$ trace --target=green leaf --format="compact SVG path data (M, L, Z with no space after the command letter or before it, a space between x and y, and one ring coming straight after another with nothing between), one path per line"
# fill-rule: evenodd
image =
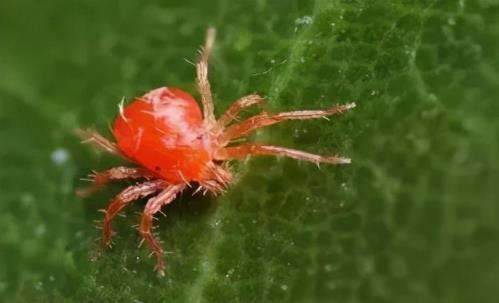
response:
M0 3L0 195L0 300L7 302L492 302L499 297L497 282L499 274L499 209L498 205L499 153L499 0L382 1L352 0L280 1L70 1L56 0L48 2L5 0ZM236 179L226 194L217 198L185 195L166 208L167 218L159 217L157 230L167 251L167 277L156 277L146 249L136 247L140 239L132 225L137 224L144 200L126 209L127 217L115 220L115 245L94 262L88 257L98 250L93 220L101 220L98 210L125 184L117 184L85 201L74 196L75 188L86 185L80 179L93 169L103 170L123 162L80 145L73 133L74 128L93 126L106 133L122 95L129 99L162 85L178 86L195 94L194 68L183 59L193 61L209 24L216 27L219 34L209 70L219 115L237 97L256 92L267 97L269 111L324 108L336 103L357 102L357 108L342 116L327 120L292 122L256 133L254 140L325 154L340 154L352 157L352 165L338 167L314 165L290 160L257 157L235 164Z

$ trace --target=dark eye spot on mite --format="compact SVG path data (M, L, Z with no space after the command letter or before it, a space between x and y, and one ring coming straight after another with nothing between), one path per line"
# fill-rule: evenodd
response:
M156 166L155 169L156 171L160 171L162 169L158 166Z

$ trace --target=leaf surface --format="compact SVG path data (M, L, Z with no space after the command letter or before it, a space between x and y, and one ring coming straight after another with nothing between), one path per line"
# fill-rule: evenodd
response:
M499 294L496 285L499 272L499 209L497 201L499 138L499 1L467 1L359 1L335 0L297 1L97 1L71 2L58 0L47 3L11 0L0 3L0 139L0 297L13 302L468 302L493 301ZM176 86L196 94L192 62L210 24L218 29L218 37L209 68L218 115L237 97L256 92L266 97L268 111L324 108L336 103L357 102L357 108L342 116L327 120L291 122L258 132L252 140L327 154L351 156L353 164L339 167L321 166L286 159L254 158L235 164L236 178L228 193L218 198L185 195L166 208L167 218L159 216L157 231L167 251L167 278L159 278L152 272L153 262L145 248L137 248L139 238L135 229L144 201L134 204L115 223L115 245L93 263L88 257L96 252L98 232L91 222L102 219L98 212L123 185L117 184L84 201L74 196L74 189L86 184L78 180L93 169L102 170L123 162L80 145L73 133L74 128L93 126L106 133L123 95L128 100L160 85Z

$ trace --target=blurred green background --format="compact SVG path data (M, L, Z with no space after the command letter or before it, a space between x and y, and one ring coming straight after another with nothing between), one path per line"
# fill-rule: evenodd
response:
M499 206L498 201L499 157L499 0L382 1L340 0L150 1L1 0L0 7L0 302L478 302L499 302ZM160 217L158 230L167 252L167 278L156 277L145 248L137 248L139 238L135 229L144 200L126 209L127 217L115 220L115 246L94 263L88 257L96 252L99 234L92 221L102 219L98 212L124 184L116 184L85 201L74 196L75 188L86 185L81 179L92 169L102 170L123 162L79 144L72 130L78 127L94 127L107 134L122 95L129 99L162 85L176 86L195 94L194 68L183 59L194 60L208 25L216 26L219 34L209 70L218 113L239 96L256 92L266 96L271 111L326 107L335 103L356 101L359 107L342 117L326 120L294 122L259 132L253 139L325 154L339 153L353 158L352 165L339 167L321 166L284 159L256 158L236 164L237 178L227 194L216 199L186 195L166 208L167 218Z

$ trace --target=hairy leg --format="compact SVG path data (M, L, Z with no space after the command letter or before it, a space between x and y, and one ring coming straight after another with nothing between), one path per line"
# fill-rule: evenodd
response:
M140 233L146 243L156 257L156 264L155 269L164 277L164 264L163 255L164 253L162 247L154 237L151 231L153 219L153 215L161 210L161 207L172 202L175 198L185 187L185 185L181 184L179 185L171 185L167 187L158 195L150 199L147 203L143 212L139 228Z
M114 217L126 206L132 202L140 198L153 194L158 191L166 187L168 185L162 180L157 180L153 181L150 181L128 187L121 192L115 197L113 199L106 209L102 229L102 243L105 247L110 244L112 233L111 222Z
M217 121L217 129L222 129L231 123L243 109L255 105L262 104L265 100L261 96L257 95L248 95L239 99L233 103L231 105Z
M321 163L338 164L346 164L351 163L351 159L349 158L337 156L322 156L301 151L277 146L252 144L243 144L238 146L223 148L217 153L216 158L218 160L227 160L238 159L253 155L259 155L282 156L300 160L313 162L317 164Z
M95 130L91 129L76 129L76 134L81 138L83 143L88 143L92 144L99 149L117 156L124 157L119 150L115 143L111 142Z
M78 189L76 193L82 197L86 197L98 190L107 183L112 180L132 179L145 178L150 179L154 177L143 168L116 167L105 171L99 172L94 172L88 177L93 181L92 185L86 188Z
M219 139L219 142L223 145L228 144L231 140L245 136L255 130L261 128L289 120L302 120L322 118L333 115L340 114L350 109L355 107L355 103L348 103L350 104L338 105L326 110L309 110L285 112L274 114L264 113L251 117L240 123L232 125L225 130Z
M201 99L203 107L204 118L207 125L214 125L215 121L214 112L214 108L209 80L208 79L208 60L213 47L214 42L215 38L216 32L214 28L210 28L207 30L205 46L201 48L198 64L196 64L197 82L198 88L201 95Z

